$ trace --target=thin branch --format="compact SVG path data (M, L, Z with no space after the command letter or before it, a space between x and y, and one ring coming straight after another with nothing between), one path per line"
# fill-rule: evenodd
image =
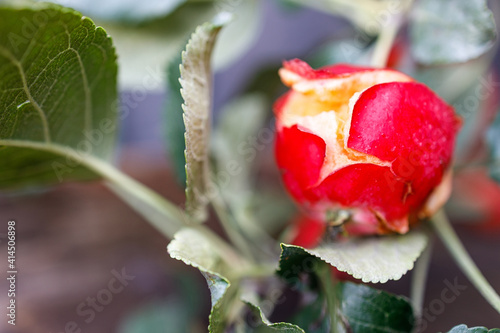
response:
M492 287L485 278L466 250L450 224L444 212L440 211L431 219L431 223L441 239L460 268L476 288L490 304L495 309L500 313L500 298L496 291Z

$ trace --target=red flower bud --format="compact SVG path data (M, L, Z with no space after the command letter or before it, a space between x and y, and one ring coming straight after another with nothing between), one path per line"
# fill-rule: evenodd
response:
M391 231L406 233L410 223L431 214L441 206L449 196L451 179L449 171L455 139L460 123L452 108L427 87L404 74L393 70L355 67L346 65L337 65L314 70L303 61L296 59L285 63L279 73L283 82L292 89L275 103L274 110L277 121L276 158L286 187L294 198L312 218L326 221L331 212L341 209L348 211L351 223L364 229L380 233Z

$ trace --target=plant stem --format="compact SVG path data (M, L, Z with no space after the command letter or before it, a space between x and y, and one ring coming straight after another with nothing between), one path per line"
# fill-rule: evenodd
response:
M172 238L177 231L184 226L189 226L191 223L179 208L149 188L125 174L113 166L104 161L94 158L87 158L85 163L104 178L108 187L119 197L133 208L137 212L141 215L165 236Z
M395 38L399 29L401 17L392 17L392 20L387 27L382 30L377 39L373 53L371 63L372 66L377 67L386 67L390 52Z
M485 278L469 255L452 227L443 211L440 211L430 220L437 233L460 268L472 283L489 303L495 309L500 313L500 298L496 291L492 287Z
M326 298L327 303L327 307L330 320L330 333L337 333L337 308L338 308L336 291L335 288L335 281L329 265L323 262L319 262L316 269L316 274L319 280L322 289Z
M117 194L134 208L138 212L142 215L156 228L165 236L172 238L175 232L182 227L191 224L180 209L150 189L126 175L106 161L89 154L83 153L71 148L56 143L44 142L37 142L17 140L0 140L0 145L31 149L43 151L58 155L66 158L67 160L85 167L103 177Z
M218 217L221 224L227 235L235 247L247 258L253 260L254 258L253 252L251 247L248 242L241 233L237 229L236 223L234 223L228 213L228 210L223 200L220 195L215 195L211 200L212 205Z
M371 61L371 65L375 67L386 67L392 46L397 35L399 29L405 18L406 14L411 6L413 0L407 0L400 3L403 7L400 13L392 14L394 15L389 16L387 24L381 31L377 38Z
M415 268L412 273L410 297L412 301L414 309L417 315L421 315L423 307L425 294L425 287L427 279L429 266L432 252L432 243L429 241L428 245L420 256L416 263Z
M236 253L231 246L211 230L205 226L192 222L184 213L181 209L157 193L124 173L106 161L89 154L82 153L71 148L54 143L38 142L32 142L17 140L0 140L0 145L25 148L49 152L55 154L66 157L66 159L85 167L104 178L108 187L118 196L128 204L162 234L168 238L172 239L177 231L184 227L189 227L194 228L201 232L216 246L225 254L225 259L232 260L235 262L246 263L246 260Z

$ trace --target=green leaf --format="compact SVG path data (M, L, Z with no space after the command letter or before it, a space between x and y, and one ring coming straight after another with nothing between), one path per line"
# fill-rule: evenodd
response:
M165 133L170 165L172 166L174 173L181 184L185 184L186 180L185 142L184 134L185 130L182 107L183 100L180 92L181 88L179 80L180 75L181 55L180 54L170 62L167 68L167 99L165 117Z
M7 189L31 185L44 185L69 180L84 180L98 177L93 167L111 158L115 140L117 115L116 56L110 39L102 28L96 27L90 19L82 17L80 13L55 5L43 3L37 4L18 1L0 5L0 117L0 188Z
M347 321L351 332L356 333L370 333L399 332L404 333L411 332L415 323L415 319L412 308L409 302L406 298L394 295L360 284L356 284L348 282L338 284L337 289L339 294L340 304L340 311L342 315Z
M305 331L299 327L295 325L288 323L271 323L266 317L260 308L252 302L244 299L244 302L249 308L251 312L251 316L249 322L250 327L248 332L257 333L270 333L274 332L293 333L305 333Z
M318 258L303 251L294 259L296 263L292 264L292 258L287 258L288 262L280 263L278 274L285 278L294 287L300 287L304 280L299 273L307 273L318 280L311 279L311 289L319 291L315 302L306 306L315 307L316 311L307 317L301 312L293 318L293 323L298 323L297 318L303 326L308 332L325 332L332 322L336 325L337 331L341 332L345 331L354 333L411 332L415 324L415 320L412 307L406 298L390 294L364 285L347 282L336 283L335 291L329 290L333 284L333 280L329 283L328 279L333 279L329 270L324 270L325 263ZM324 316L324 299L330 297L328 316ZM328 319L333 317L333 313L337 313L337 318L332 321Z
M490 165L490 174L493 179L500 183L500 109L491 127L488 130L486 135L487 141L490 147L490 152L491 158L493 162Z
M384 283L390 280L399 280L407 271L412 269L415 262L427 244L428 238L426 234L417 230L413 230L404 235L387 236L351 239L347 241L326 244L314 249L306 249L293 245L281 244L282 251L280 261L278 274L287 279L294 276L298 272L303 271L310 272L313 268L310 256L316 257L343 271L364 282Z
M183 104L186 146L185 154L186 160L186 212L196 220L203 221L207 217L206 207L208 202L206 193L209 180L209 170L208 159L211 110L211 73L210 60L217 34L229 18L224 15L217 17L218 22L203 24L196 29L182 54L182 63L180 70L181 93L184 100Z
M82 12L86 15L97 19L117 21L139 22L160 17L168 14L188 0L173 0L163 1L147 0L143 1L125 0L108 0L104 1L96 0L51 0L51 2L70 7ZM36 0L40 2L45 0Z
M410 30L412 41L412 53L417 61L426 65L464 62L478 57L490 49L493 45L496 38L496 29L492 12L488 9L486 0L424 0L417 2L410 25Z
M500 329L494 329L488 330L487 328L483 327L477 327L469 328L465 325L463 324L454 327L447 333L500 333Z
M228 254L219 249L203 234L196 229L186 228L178 232L168 246L168 252L172 258L182 261L186 264L197 268L205 278L211 293L211 300L212 308L209 320L209 332L222 332L225 322L225 314L226 308L231 297L229 294L230 284L229 280L224 275L228 270L226 262Z

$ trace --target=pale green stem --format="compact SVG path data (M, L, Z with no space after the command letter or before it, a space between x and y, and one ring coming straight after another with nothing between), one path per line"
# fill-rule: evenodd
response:
M331 266L323 262L319 262L316 269L316 274L318 278L324 295L325 295L327 304L327 309L330 320L330 333L337 333L338 323L337 312L338 304L336 292L335 287L335 282L333 274L331 272Z
M67 166L68 170L75 165L82 165L104 178L116 193L128 203L139 213L145 217L148 221L164 235L172 239L175 232L184 226L190 225L190 221L186 219L182 211L175 205L171 203L155 192L121 172L106 161L85 153L80 152L72 148L49 142L36 142L17 140L0 140L0 145L31 149L49 152L55 154L65 157L72 163Z
M428 272L432 251L432 244L429 240L429 243L420 256L415 265L415 267L412 273L411 286L410 297L412 301L414 309L417 315L420 316L422 312L424 302L425 292L425 288L427 280Z
M495 309L500 313L500 297L488 282L478 268L466 250L450 224L444 212L440 210L431 220L431 222L439 236L460 268L472 283L490 304Z
M177 231L184 227L189 227L194 228L201 232L223 253L229 264L239 268L248 266L247 261L237 254L231 246L206 226L194 223L189 219L180 208L170 202L154 191L128 176L107 162L94 156L80 152L71 148L54 143L40 142L33 142L18 140L0 140L0 146L7 146L31 149L49 152L55 154L65 157L70 161L72 165L78 164L85 167L103 177L108 187L142 216L163 235L168 238L172 239Z
M236 223L234 223L228 213L228 209L225 204L223 200L219 195L215 195L211 200L212 205L218 217L222 227L233 244L246 258L251 260L255 258L251 247L248 242L241 233L237 229Z
M377 38L371 61L371 65L375 67L386 67L392 46L397 35L401 25L404 21L406 14L410 8L413 0L402 1L402 7L401 13L393 14L388 20L387 24L381 31Z
M388 26L381 31L377 39L373 53L371 63L372 66L382 68L387 66L387 63L392 46L396 36L399 29L401 18L399 17L393 17L393 22L390 22Z
M245 267L249 264L235 252L232 247L206 226L194 223L175 205L171 203L152 190L131 178L112 166L104 162L100 163L98 159L97 161L92 161L93 168L97 171L107 180L107 184L109 188L132 208L141 215L164 235L171 239L174 237L175 233L183 227L188 227L196 229L204 234L214 245L218 247L230 265L234 265L240 267Z

